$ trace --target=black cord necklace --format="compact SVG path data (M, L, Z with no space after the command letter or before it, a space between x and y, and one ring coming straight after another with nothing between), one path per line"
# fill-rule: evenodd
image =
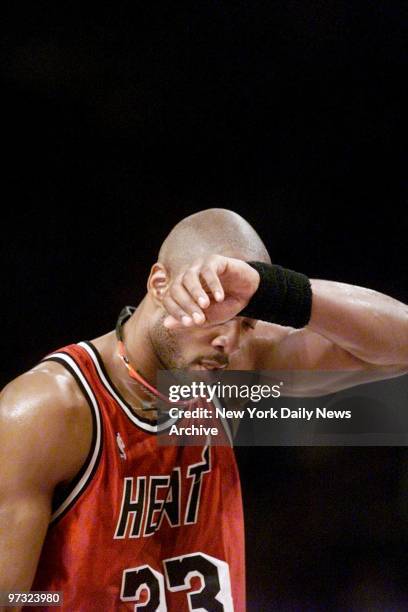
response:
M118 342L118 353L128 371L129 376L133 379L144 392L153 399L148 401L139 398L142 405L142 410L147 411L158 410L159 408L166 413L168 412L168 405L177 406L177 405L186 406L190 405L192 401L171 402L168 397L163 394L146 380L139 370L135 368L131 365L127 355L123 335L123 326L126 322L135 312L136 308L132 306L125 306L121 311L118 318L115 329L116 335ZM162 407L163 403L167 407L164 411Z

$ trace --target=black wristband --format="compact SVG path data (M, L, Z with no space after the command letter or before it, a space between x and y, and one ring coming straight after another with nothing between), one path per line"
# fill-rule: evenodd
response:
M298 328L304 327L310 321L312 302L312 292L309 278L303 274L278 266L255 261L256 262L246 262L259 273L260 277L259 287L247 305L238 315L261 320L276 324Z

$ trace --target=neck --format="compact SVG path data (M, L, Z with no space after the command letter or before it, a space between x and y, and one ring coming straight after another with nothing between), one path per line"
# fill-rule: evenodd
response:
M151 402L152 398L130 375L123 361L118 352L118 343L115 332L111 332L93 341L101 355L109 375L112 381L126 401L130 404L136 414L152 420L157 418L156 410L144 410L142 402ZM133 368L137 369L148 382L155 387L157 371L161 365L155 353L151 342L147 324L144 322L148 320L146 300L143 300L132 316L123 326L123 338L128 359Z
M151 340L147 323L150 317L148 315L148 306L145 298L141 303L130 319L123 325L123 339L127 357L131 365L152 385L156 388L156 380L157 372L162 365L154 350Z

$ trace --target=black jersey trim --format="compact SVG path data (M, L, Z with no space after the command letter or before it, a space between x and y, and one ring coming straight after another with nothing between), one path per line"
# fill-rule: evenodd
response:
M122 410L131 422L143 431L154 435L162 432L176 422L176 418L168 420L158 425L156 419L154 421L137 416L131 406L122 396L111 380L101 357L95 346L89 341L79 342L79 346L85 349L93 360L99 379L112 398L116 401Z
M101 411L98 402L84 373L81 367L70 353L63 351L59 351L45 358L41 362L53 361L60 364L72 375L81 391L87 400L91 412L92 420L92 439L90 448L86 459L83 465L73 480L65 490L59 500L57 493L58 506L53 511L50 522L53 524L61 519L73 506L78 500L92 481L100 462L103 445L103 424Z

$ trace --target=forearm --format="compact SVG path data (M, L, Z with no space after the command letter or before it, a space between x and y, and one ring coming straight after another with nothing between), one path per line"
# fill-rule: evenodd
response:
M408 365L408 306L390 297L369 289L337 282L313 279L311 283L313 296L311 317L308 326L313 331L323 336L360 359L369 363L385 366L390 365Z

